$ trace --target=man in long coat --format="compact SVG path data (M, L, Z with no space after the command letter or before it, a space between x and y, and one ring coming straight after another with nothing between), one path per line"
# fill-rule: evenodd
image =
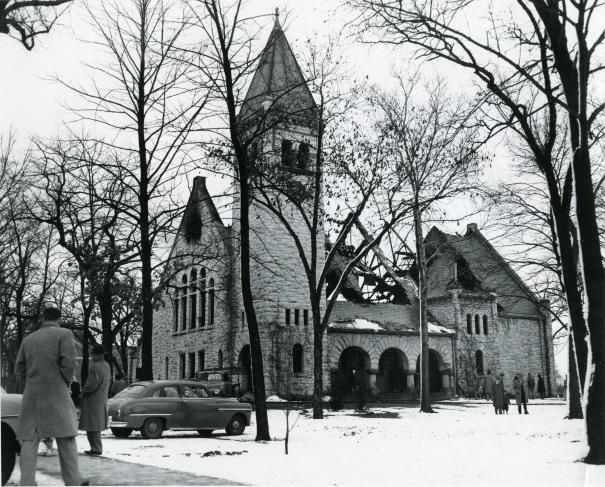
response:
M110 368L108 363L104 359L104 351L103 347L99 345L95 345L92 350L92 362L90 366L85 384L82 388L81 413L79 425L79 429L87 432L87 435L90 446L90 450L85 451L86 454L95 456L102 454L102 447L101 432L107 428L107 406L108 392L110 380Z
M76 353L73 332L59 327L60 311L54 308L46 308L43 313L43 323L38 330L25 337L19 350L15 367L17 376L25 385L17 433L18 438L21 442L20 464L21 470L21 485L36 485L35 478L39 440L46 438L56 438L62 475L65 485L80 485L81 481L79 469L76 436L78 432L76 410L70 396L69 387L74 378L76 363Z
M528 414L527 405L528 398L527 387L527 383L524 379L522 373L515 376L513 383L513 388L515 395L517 405L519 414L522 414L522 405L525 414Z

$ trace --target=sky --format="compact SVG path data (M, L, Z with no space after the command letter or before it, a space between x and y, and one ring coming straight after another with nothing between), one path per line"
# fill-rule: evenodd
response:
M68 105L74 101L73 93L56 80L72 85L89 80L86 64L102 63L102 57L92 44L83 41L90 38L91 28L82 2L75 2L48 35L38 37L34 51L27 51L19 43L5 35L0 36L0 54L5 71L0 77L0 134L15 133L21 148L25 148L31 136L52 137L64 130L63 125L73 120ZM416 69L412 51L403 47L372 46L358 43L344 26L351 14L336 0L253 0L246 7L251 14L267 14L266 27L261 34L261 44L265 43L273 24L272 14L278 7L282 24L295 53L300 53L307 38L316 35L323 39L341 32L342 49L346 56L349 72L360 80L366 78L370 82L386 88L392 87L392 72ZM422 77L429 82L438 75L447 81L449 92L461 94L474 92L468 73L444 63L432 63L421 68ZM502 178L511 172L510 159L502 144L494 144L490 149L495 155L492 164L486 170L486 178ZM189 174L179 187L181 200L186 199L190 180L202 170ZM210 175L208 182L210 193L221 193L224 183ZM558 368L565 367L565 353L557 353ZM463 232L469 221L450 230ZM480 225L487 215L478 215L474 218ZM100 0L93 0L87 3L94 7Z

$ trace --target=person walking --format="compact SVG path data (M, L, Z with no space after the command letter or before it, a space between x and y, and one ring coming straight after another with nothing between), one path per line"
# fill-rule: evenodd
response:
M493 388L494 380L490 370L487 370L487 373L484 379L484 396L487 401L491 400L493 396Z
M530 373L528 373L527 379L528 393L529 399L534 399L534 397L535 381L530 371Z
M522 373L515 376L513 383L513 388L518 409L519 414L522 414L522 405L525 414L529 414L527 410L527 385L524 379Z
M109 388L109 392L108 397L111 398L126 388L126 383L122 374L118 373L115 379L111 384Z
M504 386L501 377L497 376L493 382L491 395L493 398L493 404L496 414L502 414L504 407Z
M76 410L69 393L69 386L75 374L76 362L76 353L73 333L69 330L60 328L59 321L61 316L59 309L48 307L43 310L43 321L39 329L25 337L18 352L15 368L17 377L25 384L17 432L17 436L21 443L20 464L21 472L20 485L36 485L35 479L39 441L46 438L56 438L62 477L66 485L88 485L88 481L82 482L79 469L76 437L78 433L77 426Z
M85 454L93 456L97 456L102 454L102 447L101 432L107 428L107 404L110 375L110 368L108 363L104 359L104 350L102 346L97 344L92 347L92 362L89 367L87 378L82 390L81 409L79 429L87 432L87 436L91 450L86 450Z
M510 401L509 398L509 390L505 385L505 383L504 378L505 374L501 372L500 377L502 383L503 391L503 413L504 413L508 414L509 410Z
M545 385L543 377L539 373L538 376L537 391L541 399L545 399Z

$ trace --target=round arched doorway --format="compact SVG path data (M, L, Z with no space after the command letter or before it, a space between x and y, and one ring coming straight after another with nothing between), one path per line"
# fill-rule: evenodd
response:
M369 388L370 357L366 351L359 347L353 346L345 349L341 354L339 360L338 368L343 381L344 393L353 393L358 387Z
M379 360L377 381L377 385L380 391L386 393L398 393L405 392L406 386L406 376L405 372L407 368L407 359L402 351L396 348L389 348L382 353Z
M239 380L240 386L240 394L252 391L252 377L251 362L250 347L249 345L245 345L240 352L238 359Z
M429 388L430 392L442 392L443 389L442 384L442 378L440 369L441 357L435 350L429 348ZM419 355L416 362L416 371L414 379L416 388L418 389L420 385L420 355Z

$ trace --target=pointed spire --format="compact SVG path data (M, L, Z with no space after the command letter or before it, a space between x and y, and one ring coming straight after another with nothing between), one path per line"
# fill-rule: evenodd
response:
M294 115L298 114L303 115L304 111L316 109L316 105L307 84L304 76L284 33L279 20L279 8L275 8L275 22L267 43L260 57L259 63L246 95L240 116L244 118L253 117L255 113L264 113L268 108L286 110ZM310 119L308 112L304 118Z

